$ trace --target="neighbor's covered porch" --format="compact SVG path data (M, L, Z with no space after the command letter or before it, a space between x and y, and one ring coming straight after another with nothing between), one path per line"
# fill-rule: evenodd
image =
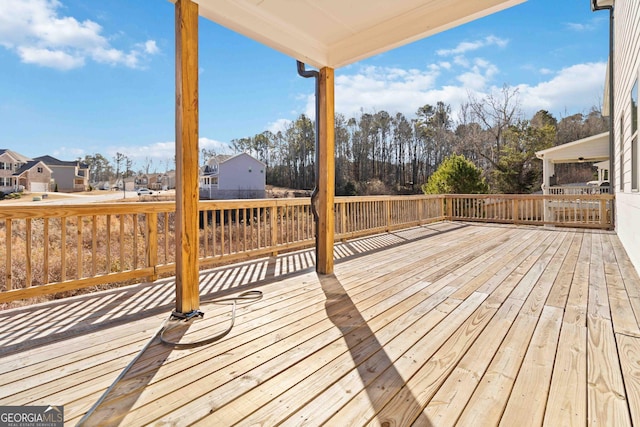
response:
M575 141L536 152L536 156L543 161L543 182L542 186L543 194L548 195L565 194L569 195L592 194L613 194L609 185L609 131ZM557 185L554 165L563 163L594 163L598 168L598 185L594 186L582 185Z
M189 349L173 349L152 338L172 310L175 281L171 279L0 312L0 405L64 405L66 424L75 425L90 410L84 425L145 425L149 424L244 425L432 425L638 425L640 421L640 281L615 233L609 231L453 222L441 222L336 244L334 275L317 275L313 268L313 252L308 250L204 271L200 276L200 289L206 314L204 320L186 324L172 338L190 341L222 331L230 318L229 307L207 303L208 298L225 296L247 290L262 290L264 299L238 308L237 323L228 336L216 343Z

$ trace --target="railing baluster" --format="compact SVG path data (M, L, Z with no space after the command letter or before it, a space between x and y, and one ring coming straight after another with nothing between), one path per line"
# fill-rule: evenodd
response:
M61 220L61 243L60 247L61 253L61 267L60 265L61 270L60 274L61 276L60 281L66 281L66 255L67 247L66 249L67 228L66 217L61 217L60 222Z
M49 248L50 244L49 237L49 218L44 218L43 223L43 278L42 283L44 284L49 283L50 272L49 265Z
M26 233L26 269L25 286L29 288L32 284L32 225L31 218L27 218L25 221Z
M3 289L0 293L0 302L82 287L88 284L156 280L159 276L173 273L175 266L174 240L175 204L153 202L146 204L107 204L96 207L78 205L44 211L40 208L22 207L13 211L9 208L0 213L0 232L5 231L5 244L1 247L6 260L0 266L0 277L4 278ZM609 209L613 195L583 195L578 196L474 195L336 197L334 208L336 213L336 237L341 240L417 225L440 219L472 221L488 221L610 228ZM201 265L207 265L312 246L315 228L309 200L293 198L255 201L221 201L201 202L203 224L201 248ZM18 252L22 254L19 275L12 260ZM42 241L42 249L32 242ZM118 229L111 219L118 218ZM50 285L40 291L41 283ZM163 247L164 257L160 255L159 247Z
M13 235L12 226L12 219L5 219L5 245L6 249L5 272L5 289L9 290L13 289L12 282L12 240Z

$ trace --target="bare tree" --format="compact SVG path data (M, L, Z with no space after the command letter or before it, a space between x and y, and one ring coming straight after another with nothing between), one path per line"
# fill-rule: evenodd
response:
M494 166L497 165L500 151L504 141L503 132L518 119L522 115L519 107L518 88L512 88L505 84L499 92L492 92L479 99L469 92L469 106L473 114L474 119L479 122L492 137L493 142L478 153L489 160Z

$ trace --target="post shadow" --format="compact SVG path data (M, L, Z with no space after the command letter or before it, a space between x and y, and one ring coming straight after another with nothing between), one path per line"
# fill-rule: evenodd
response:
M393 396L389 394L386 399L380 400L372 383L384 372L386 377L390 378L389 384L398 389L406 385L404 380L387 354L384 348L334 273L329 275L318 275L319 280L326 297L325 308L328 317L341 332L364 385L377 419L379 413ZM420 415L413 421L413 425L428 427L433 426L427 416L422 413L422 406L411 392L408 404ZM366 360L374 355L381 360L379 371L366 366ZM380 418L381 425L387 427L394 424Z
M163 344L160 340L158 331L132 361L122 372L94 405L90 408L77 425L84 427L97 426L101 427L122 425L122 420L135 404L150 382L167 360L174 348ZM189 329L191 322L184 322L184 326L172 329L167 334L167 338L175 342L179 342Z

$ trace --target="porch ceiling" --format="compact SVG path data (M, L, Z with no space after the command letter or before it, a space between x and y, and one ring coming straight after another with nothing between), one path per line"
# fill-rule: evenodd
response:
M609 159L609 132L605 132L600 134L585 138L565 144L536 152L536 156L540 159L556 164L561 163L595 162Z
M520 3L526 0L351 0L347 2L335 0L194 0L199 6L200 15L312 66L337 68L431 35Z

